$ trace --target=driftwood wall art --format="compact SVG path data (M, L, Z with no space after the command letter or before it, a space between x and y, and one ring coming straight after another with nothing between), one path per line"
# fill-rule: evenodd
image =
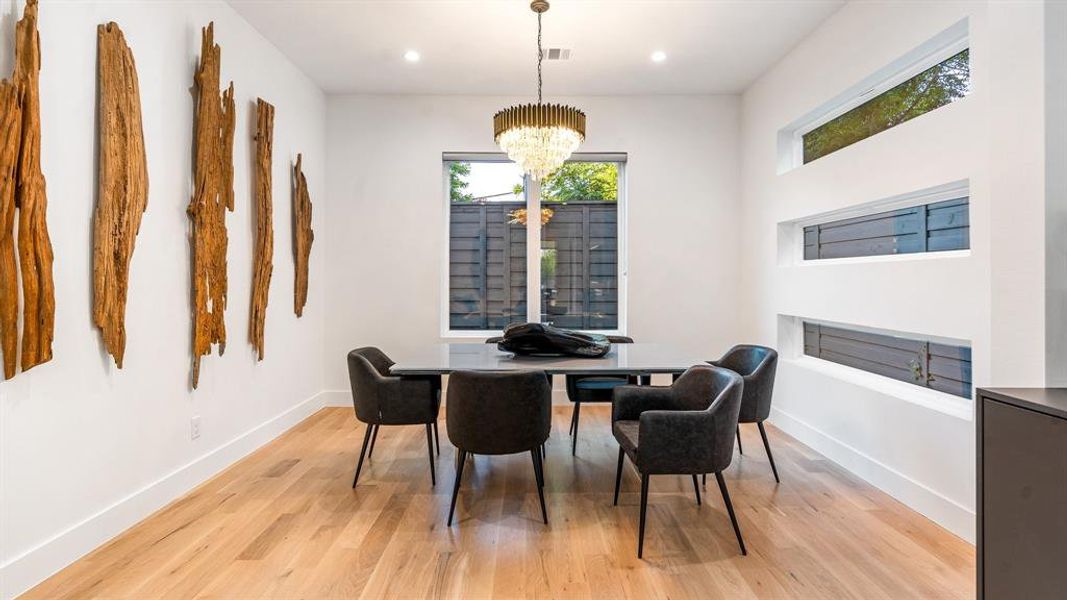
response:
M12 230L14 226L14 210L18 209L18 265L22 280L23 325L21 351L22 371L51 360L55 309L53 274L53 254L46 221L47 202L45 181L40 162L39 74L41 63L38 29L38 0L27 0L22 19L17 22L15 32L15 65L12 79L3 81L0 97L4 113L0 118L0 140L4 145L0 152L0 172L5 178L0 185L0 261L0 337L4 354L4 378L14 377L17 334L18 288L12 253Z
M94 217L93 271L93 322L101 331L105 348L113 356L118 368L122 368L126 339L125 319L130 263L142 215L146 208L148 192L148 177L140 107L138 79L133 56L118 25L112 22L98 27L98 95L99 157L98 194Z
M312 206L305 177L302 171L302 154L298 154L297 160L294 168L294 190L292 199L293 207L293 237L295 260L295 289L294 306L296 315L300 317L307 302L309 257L314 235L311 227L312 211Z
M16 177L21 128L21 106L19 86L5 78L0 84L0 151L0 237L0 345L2 349L4 379L9 379L15 375L17 365L19 292L18 287L14 230L16 207Z
M253 260L253 276L249 330L250 340L258 355L258 361L264 358L264 332L266 312L269 298L269 289L272 273L273 241L272 202L272 154L274 109L272 105L260 98L257 102L257 119L255 173L254 171L256 233Z
M221 48L213 41L213 22L202 30L202 51L199 67L195 77L197 96L194 137L195 150L194 175L194 192L187 210L192 226L193 361L192 384L195 389L198 383L201 356L210 354L213 344L218 344L220 356L225 352L226 334L224 317L227 295L227 264L226 259L228 240L225 218L226 211L234 209L233 174L233 142L235 123L234 87L231 82L226 92L220 96L220 74Z

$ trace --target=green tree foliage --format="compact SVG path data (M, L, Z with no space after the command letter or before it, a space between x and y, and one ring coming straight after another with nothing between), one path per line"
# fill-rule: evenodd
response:
M804 163L809 162L961 98L969 93L970 72L969 67L969 50L965 50L822 125L803 136Z
M471 167L469 163L459 162L453 162L449 164L449 175L450 199L452 203L468 203L473 201L473 196L467 192L469 184L466 178L471 174Z
M570 162L565 164L542 181L541 188L541 198L543 202L564 203L574 201L601 201L616 202L618 195L618 168L616 163L586 162Z

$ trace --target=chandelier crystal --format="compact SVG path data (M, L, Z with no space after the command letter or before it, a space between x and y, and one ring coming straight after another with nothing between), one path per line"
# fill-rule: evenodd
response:
M495 141L520 168L535 180L539 180L553 172L563 164L585 139L586 116L580 109L563 105L542 103L542 62L544 54L541 43L541 15L549 9L549 3L543 0L534 0L530 6L538 17L538 100L536 104L517 105L500 111L494 116L494 127Z

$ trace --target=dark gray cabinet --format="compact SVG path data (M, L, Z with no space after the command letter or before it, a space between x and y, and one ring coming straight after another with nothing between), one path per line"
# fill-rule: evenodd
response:
M977 597L991 600L1024 598L1031 600L1067 598L1067 389L1003 388L978 390L976 412L977 438Z

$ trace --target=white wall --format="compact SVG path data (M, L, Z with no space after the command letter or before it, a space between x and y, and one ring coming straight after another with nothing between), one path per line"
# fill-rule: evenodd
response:
M49 196L48 221L55 253L56 329L53 360L0 385L0 597L12 596L111 537L312 412L322 388L324 244L320 241L312 249L309 303L300 321L293 314L293 264L290 228L290 164L301 151L315 209L313 226L321 235L325 228L324 94L222 2L44 2L40 8L43 165ZM94 199L96 24L118 21L134 53L139 73L151 192L133 258L127 317L128 342L124 370L116 371L91 322L91 221ZM204 357L198 391L190 391L190 256L186 208L191 192L192 82L201 44L200 28L212 20L222 51L222 80L235 82L238 116L235 143L236 212L229 214L229 305L226 315L229 342L226 355ZM251 165L255 97L262 96L276 106L273 168L275 241L274 268L266 326L266 359L257 364L247 340L253 232ZM10 70L13 43L13 2L3 2L0 44L5 74ZM190 417L202 416L202 437L190 440Z
M1046 278L1047 282L1046 307L1048 321L1046 326L1047 366L1046 378L1049 386L1067 387L1067 2L1047 0L1045 17L1046 99Z
M530 98L399 96L347 96L328 99L328 194L331 207L327 233L327 389L337 392L336 403L350 403L344 354L361 345L377 345L390 354L441 341L442 258L446 250L446 203L442 187L442 152L498 151L492 139L491 117L498 109ZM563 98L589 114L588 137L582 152L627 152L629 279L627 332L638 341L675 343L713 358L740 339L736 314L740 241L737 232L739 210L738 97L724 96Z
M747 321L759 342L779 344L779 315L791 315L972 341L976 386L1044 384L1044 201L1042 12L1040 3L958 3L883 2L848 4L742 95L743 230L747 243L744 258ZM781 362L773 420L777 425L966 539L974 538L974 426L969 409L962 415L925 397L897 390L876 378L855 378L811 360L793 357ZM969 16L973 91L968 97L799 168L777 176L778 130L964 18ZM950 258L906 257L828 265L779 265L777 223L969 178L971 193L971 251Z

